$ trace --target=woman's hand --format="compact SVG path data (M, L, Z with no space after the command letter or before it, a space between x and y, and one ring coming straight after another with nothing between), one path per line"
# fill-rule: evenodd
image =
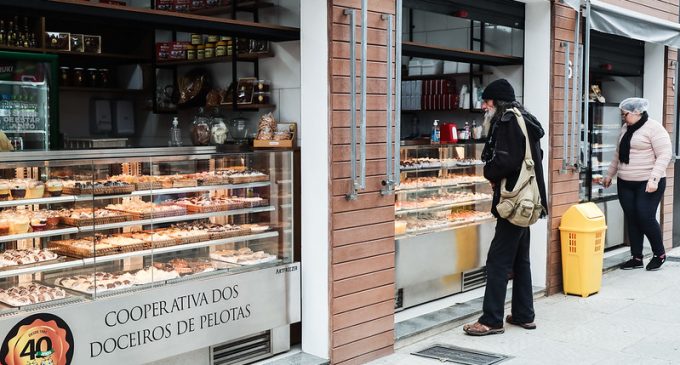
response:
M646 186L646 190L644 190L648 193L653 193L658 189L658 185L653 183L650 181L649 180Z
M609 188L610 187L612 182L612 178L610 177L605 177L602 183L602 184L605 188Z

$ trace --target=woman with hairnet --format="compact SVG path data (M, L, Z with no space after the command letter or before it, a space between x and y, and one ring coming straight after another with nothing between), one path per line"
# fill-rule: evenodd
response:
M609 187L614 176L618 174L618 197L626 217L632 258L620 267L625 270L643 268L643 236L647 236L653 251L653 257L646 266L646 270L658 270L664 262L666 258L661 229L656 217L656 212L663 196L666 184L666 170L671 160L672 150L669 132L658 122L648 118L649 101L641 98L628 98L621 102L619 106L624 124L621 131L620 142L603 183L604 187Z

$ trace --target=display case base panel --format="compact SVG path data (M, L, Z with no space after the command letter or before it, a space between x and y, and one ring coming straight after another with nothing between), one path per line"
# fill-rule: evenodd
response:
M485 265L486 258L495 229L495 222L487 222L482 224L396 240L396 284L401 296L401 305L398 310L403 309L458 293L463 292L463 273L479 269Z
M596 204L602 211L605 215L606 222L624 222L625 220L623 210L617 198L616 200L612 200L597 202ZM605 235L605 249L623 244L625 241L624 230L625 224L617 225L612 225L609 226Z

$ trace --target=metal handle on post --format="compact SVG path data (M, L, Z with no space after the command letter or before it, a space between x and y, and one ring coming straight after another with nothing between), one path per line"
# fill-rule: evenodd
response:
M564 106L563 115L563 153L561 173L566 173L568 166L571 162L571 155L568 154L569 114L569 78L570 70L569 66L570 48L570 42L562 42L562 46L565 48L564 65L564 87L563 102Z
M583 147L583 152L581 164L581 167L587 167L590 157L590 149L589 126L590 119L589 112L589 101L590 81L589 77L590 57L590 24L591 4L589 0L585 0L585 16L586 20L584 34L585 32L584 56L583 79L583 83L586 87L582 94L583 98L583 124L579 123L578 134ZM583 134L581 127L583 127Z
M402 76L401 72L402 58L402 15L403 9L402 4L402 0L397 0L395 10L396 15L395 44L395 66L396 70L395 89L395 112L394 117L395 131L395 135L394 139L395 147L393 177L393 183L396 188L400 183L400 141L401 119L401 88Z
M393 75L392 54L393 32L393 15L389 14L383 14L381 18L388 21L387 32L387 43L386 48L387 52L387 88L386 139L386 179L383 183L384 187L381 192L384 196L393 193L394 189L394 175L392 169L392 154L399 154L395 147L398 145L395 138L395 143L393 146L392 139L392 81Z
M361 64L361 125L360 129L361 133L360 142L360 166L361 172L359 185L359 189L363 190L366 186L366 134L367 116L366 99L367 87L366 83L367 75L367 34L368 12L368 0L362 0L362 23L361 27L362 31Z
M345 9L344 14L350 16L350 101L350 127L351 143L350 148L351 182L350 190L346 196L347 200L356 200L359 183L357 182L356 163L357 152L356 147L356 63L356 51L355 13L355 9Z
M580 125L581 119L582 103L577 102L580 94L581 96L582 80L580 77L582 70L582 58L579 57L581 48L580 41L581 4L580 2L577 12L574 34L574 63L572 86L572 121L571 144L571 154L569 162L570 166L577 171L580 169L579 159L576 153L577 153L576 142L577 138L576 134L577 126Z

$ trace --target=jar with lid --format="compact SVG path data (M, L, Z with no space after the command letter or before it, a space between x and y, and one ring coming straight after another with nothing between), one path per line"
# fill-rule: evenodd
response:
M203 44L203 38L202 34L192 33L191 36L191 45L195 45L194 46L198 45Z
M71 74L70 68L65 66L61 66L63 67L60 67L60 85L63 86L70 86L71 82L71 78L70 74Z
M216 35L208 35L207 38L207 42L210 43L216 43L218 40L218 36Z
M204 59L205 57L205 46L201 44L196 46L196 59Z
M196 46L192 45L188 45L187 48L187 58L188 60L192 60L196 59Z
M229 127L229 132L232 138L237 142L242 142L248 139L248 120L242 117L238 117L230 120Z
M111 78L109 69L103 68L98 70L98 84L100 87L107 88L111 86Z
M227 56L227 43L225 40L221 40L216 43L215 50L215 55L216 57L220 57Z
M210 58L214 57L215 53L215 43L208 43L205 45L204 52L204 57L206 58Z
M226 125L224 121L224 117L220 114L219 108L215 107L213 110L211 121L210 140L211 144L216 145L220 145L225 143L228 137L228 130Z
M210 144L210 122L209 118L205 115L204 108L200 107L198 113L194 117L194 119L191 130L191 138L193 145L198 146L204 146Z
M73 68L72 79L71 77L71 82L73 86L83 86L85 79L84 69L82 68Z
M254 92L253 95L253 101L251 101L255 104L270 104L271 97L271 93L267 92Z
M88 68L86 71L86 80L87 86L92 87L96 87L98 83L98 70L95 68Z
M268 80L257 80L255 83L255 92L270 92L271 84L272 83Z

